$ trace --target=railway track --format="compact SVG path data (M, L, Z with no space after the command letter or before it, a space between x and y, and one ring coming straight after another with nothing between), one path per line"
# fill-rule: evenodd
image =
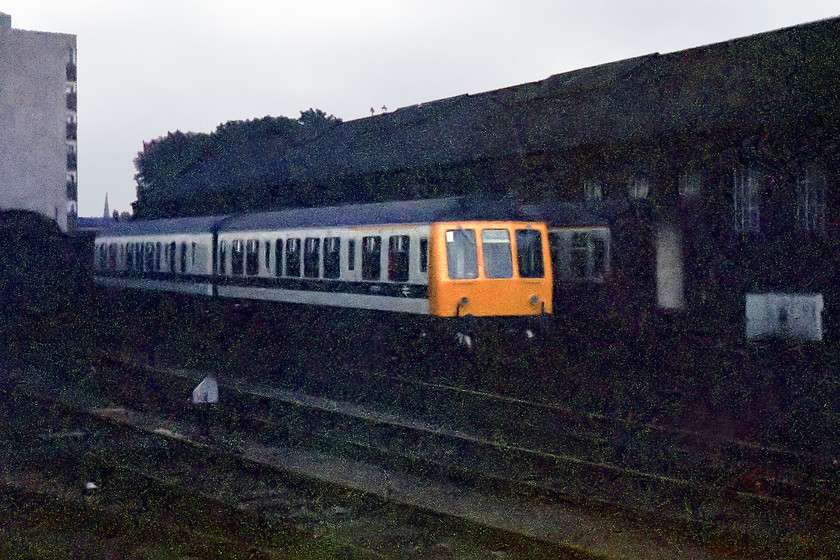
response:
M403 379L381 379L353 396L344 387L342 401L237 380L222 384L226 411L206 423L212 437L248 457L273 456L282 462L311 461L328 465L331 458L356 461L354 468L373 465L372 469L340 483L443 514L447 512L405 489L419 479L402 479L403 472L446 482L449 491L504 498L520 518L533 518L535 509L553 508L552 515L599 512L585 523L572 522L601 534L601 543L589 543L557 529L537 531L528 528L545 522L503 526L504 530L555 543L577 553L624 557L613 550L627 546L627 534L637 547L644 540L658 555L684 557L687 550L701 557L778 554L811 557L836 553L838 526L830 519L836 499L831 492L836 474L824 459L755 444L648 425L618 423L596 415L582 415L559 407ZM154 373L170 394L187 395L200 378L193 372L161 370ZM439 406L419 404L405 385L437 393L431 400ZM801 479L822 472L823 483L806 485ZM465 517L492 526L493 515ZM176 402L158 402L158 408L176 410ZM312 453L303 459L287 450ZM771 461L759 474L753 467ZM149 369L139 377L153 375Z
M41 499L80 509L80 515L94 514L118 520L110 533L126 531L123 525L139 519L178 542L199 542L220 552L205 554L200 547L188 549L200 557L240 558L573 558L558 548L502 529L481 526L456 517L441 516L429 510L365 490L359 491L352 480L334 481L311 475L313 465L346 473L346 461L311 452L249 442L245 433L224 430L200 415L157 415L126 407L98 407L97 399L31 374L13 376L15 396L7 401L24 402L33 410L48 411L55 422L37 425L22 424L20 430L8 432L18 441L17 458L6 471L6 494L30 501ZM82 483L91 478L100 486L95 502L87 502L81 494ZM367 480L377 480L381 473L360 463L354 473ZM43 445L31 445L40 438L31 434L46 434Z

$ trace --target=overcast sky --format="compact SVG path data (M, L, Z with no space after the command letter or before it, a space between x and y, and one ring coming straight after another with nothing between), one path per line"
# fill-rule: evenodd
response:
M0 11L11 15L14 28L76 34L78 46L79 177L79 215L101 216L106 191L112 210L128 211L136 197L133 160L144 142L175 131L211 132L222 122L272 116L299 117L300 112L315 107L346 121L370 116L370 107L392 109L467 93L472 94L539 80L558 73L656 52L667 53L840 15L837 0L630 0L405 0L142 0L0 0Z

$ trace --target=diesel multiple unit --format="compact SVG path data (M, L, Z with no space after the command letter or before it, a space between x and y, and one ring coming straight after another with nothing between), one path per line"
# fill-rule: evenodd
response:
M552 312L552 271L547 229L544 222L524 219L511 207L495 202L458 198L287 210L232 216L193 217L119 223L96 236L94 271L97 283L106 287L176 292L239 300L263 300L299 304L367 309L444 317L475 316L525 316L547 314Z

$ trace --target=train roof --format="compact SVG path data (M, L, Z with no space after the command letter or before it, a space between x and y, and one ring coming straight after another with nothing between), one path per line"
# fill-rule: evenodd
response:
M179 233L212 233L227 216L226 215L214 216L188 217L150 220L132 220L115 222L99 231L96 237L125 236L160 235Z
M390 225L455 221L487 220L492 221L529 220L521 211L520 205L511 199L492 199L480 197L452 197L448 198L347 205L315 208L302 208L237 215L226 215L117 222L98 232L98 237L121 236L160 235L178 233L190 234L239 231L257 231L261 230L365 226L370 225Z
M389 225L457 221L489 220L496 221L521 220L523 216L518 211L518 206L514 201L471 197L453 197L448 198L347 205L316 208L296 209L232 216L220 226L219 231L234 231L267 230L279 228L336 227L346 227L370 225Z

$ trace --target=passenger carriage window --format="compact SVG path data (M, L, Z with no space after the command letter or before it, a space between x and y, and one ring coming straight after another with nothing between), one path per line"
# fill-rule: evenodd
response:
M264 264L265 270L270 272L271 268L270 267L271 244L271 240L266 240L265 244L264 255Z
M419 268L420 272L425 273L428 271L428 238L425 237L421 238L419 243L420 247L419 258L420 259Z
M275 276L282 276L283 266L282 268L283 260L283 252L284 246L283 239L275 239Z
M155 245L155 271L160 272L162 269L162 251L163 253L162 243L158 242Z
M194 242L191 245L191 267L195 267L196 266L197 254L197 244L198 243Z
M173 273L177 272L176 265L176 248L177 246L175 242L171 242L169 245L168 255L169 265L169 272Z
M530 229L516 230L517 257L519 268L519 276L523 278L540 278L544 277L544 269L541 234L539 231Z
M570 257L570 274L572 278L581 279L586 278L588 269L589 251L588 234L584 232L576 232L572 234Z
M134 243L126 243L126 268L129 272L134 270Z
M227 275L227 254L228 252L227 241L219 241L219 267L218 271L219 275Z
M245 264L246 268L246 274L250 276L258 275L259 271L259 241L252 239L246 242L246 260Z
M300 277L301 273L301 242L299 238L292 238L287 240L286 245L286 269L285 267L286 276L295 277Z
M183 241L180 246L179 265L180 265L179 269L182 274L186 273L187 263L187 244Z
M362 238L362 280L380 280L381 276L381 237L377 236L370 236Z
M104 270L106 267L106 248L104 244L100 244L98 248L97 255L96 269L100 270Z
M150 272L154 270L154 243L149 242L145 245L144 266L144 271Z
M404 282L408 280L409 274L409 256L410 238L406 235L390 236L389 240L388 261L388 280L396 282Z
M513 276L512 263L511 245L510 236L508 230L500 229L482 230L483 261L486 278L509 278Z
M332 279L340 277L340 247L341 245L339 237L326 237L324 241L323 266L324 272L323 271L324 278L330 278Z
M245 255L245 243L241 240L233 240L231 247L231 257L232 275L244 275Z
M354 271L355 269L356 241L353 238L348 241L348 271Z
M108 252L108 264L111 270L115 270L117 266L117 243L113 243L109 245Z
M463 279L476 278L478 274L477 267L477 259L475 231L470 229L459 229L446 231L447 260L449 277L452 279Z
M304 277L317 278L320 272L320 238L306 238L304 246Z

